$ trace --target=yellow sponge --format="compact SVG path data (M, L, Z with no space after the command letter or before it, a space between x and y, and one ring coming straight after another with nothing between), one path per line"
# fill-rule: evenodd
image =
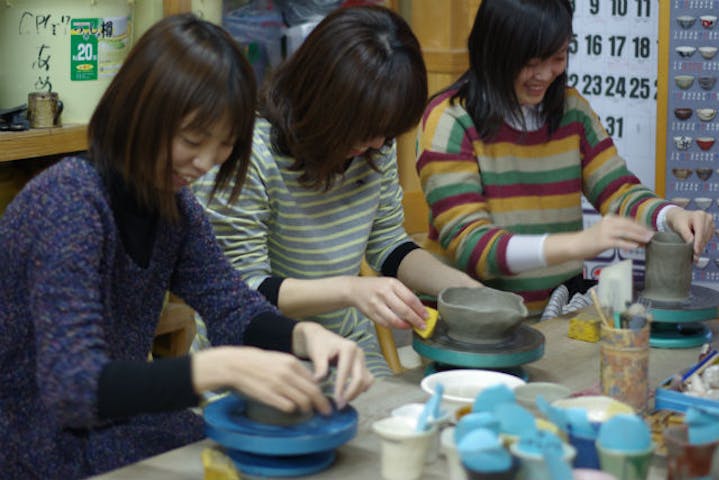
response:
M426 339L430 337L433 333L437 323L439 314L437 310L429 307L425 307L429 315L425 322L426 325L424 329L419 329L415 327L414 330L421 338Z
M598 342L600 338L600 323L601 321L593 306L588 307L578 311L574 317L569 320L568 333L568 337L579 340L589 342Z
M240 476L237 471L233 462L229 457L216 448L203 448L201 455L204 471L204 480L240 480Z

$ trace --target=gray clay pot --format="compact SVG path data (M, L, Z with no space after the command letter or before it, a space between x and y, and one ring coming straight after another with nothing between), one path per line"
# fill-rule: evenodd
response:
M289 412L285 412L253 399L245 398L245 416L250 419L258 423L280 426L290 426L299 424L309 420L313 415L312 411L306 413L299 411Z
M467 287L450 287L441 291L438 297L438 310L441 318L448 328L448 335L456 340L472 343L494 343L508 338L521 323L528 313L522 299L519 295L486 287L473 288Z
M692 242L686 242L675 232L657 232L646 247L645 286L642 297L652 300L663 302L681 302L688 299L691 285L692 272L693 246Z

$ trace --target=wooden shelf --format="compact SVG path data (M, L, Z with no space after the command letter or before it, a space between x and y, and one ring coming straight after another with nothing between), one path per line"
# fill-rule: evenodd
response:
M87 125L72 124L60 127L44 129L32 129L20 132L0 132L0 162L2 162L82 151L87 150Z

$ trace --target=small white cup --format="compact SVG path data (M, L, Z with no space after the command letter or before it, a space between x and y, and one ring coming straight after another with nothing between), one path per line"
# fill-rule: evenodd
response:
M416 426L420 415L426 405L422 403L408 403L400 406L392 410L391 415L394 417L400 417L408 419ZM426 463L430 464L436 461L440 447L439 428L440 428L449 423L450 419L449 413L443 412L444 413L443 417L435 422L437 427L433 436L430 447L427 453Z
M454 440L455 427L448 427L443 430L440 435L440 440L442 452L445 456L448 470L448 480L468 480L466 472L461 462L461 459Z
M381 439L381 470L382 478L386 480L415 480L421 477L428 452L431 445L433 436L437 434L437 427L433 426L429 430L418 432L416 428L416 423L404 417L388 417L373 423L372 429Z

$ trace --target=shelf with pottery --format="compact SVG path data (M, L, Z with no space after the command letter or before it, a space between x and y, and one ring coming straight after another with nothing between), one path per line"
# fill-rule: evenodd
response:
M18 132L0 132L0 162L34 158L87 150L87 126L83 124L69 124L59 127L36 129Z

